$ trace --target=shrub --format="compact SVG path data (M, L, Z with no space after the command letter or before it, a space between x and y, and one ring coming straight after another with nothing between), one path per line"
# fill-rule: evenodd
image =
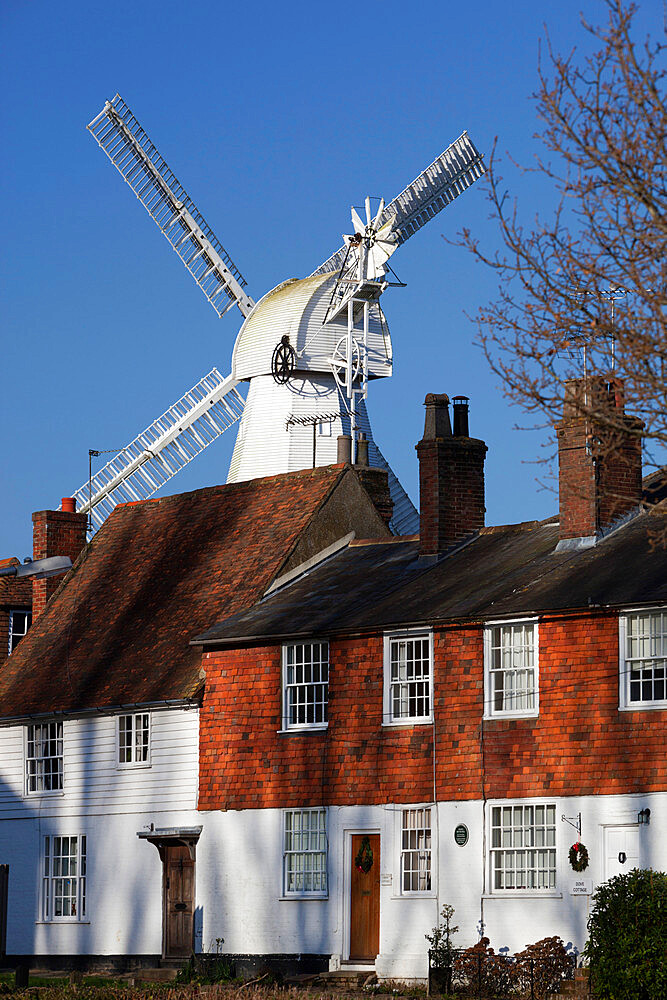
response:
M572 967L573 956L568 955L564 944L560 937L555 936L545 938L534 944L527 945L525 949L514 956L515 964L515 979L520 990L528 995L532 995L537 999L545 997L550 993L557 993L561 982Z
M665 942L667 938L667 873L636 869L621 874L600 885L593 895L593 907L588 921L589 937L584 953L590 964L594 987L597 994L617 1000L652 1000L667 996L667 964L665 960Z
M430 946L429 953L429 968L432 973L432 986L445 992L450 992L454 951L452 943L452 936L460 929L451 923L455 908L448 904L444 904L441 911L442 922L438 921L431 934L424 935Z
M497 955L491 947L488 938L483 937L477 944L463 951L455 960L453 973L455 982L470 991L472 995L490 997L502 997L510 995L514 991L516 984L516 971L513 958L503 955Z

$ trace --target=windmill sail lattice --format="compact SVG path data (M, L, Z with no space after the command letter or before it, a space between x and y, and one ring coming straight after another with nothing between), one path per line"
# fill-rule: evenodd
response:
M180 399L121 451L74 494L79 512L88 513L95 528L99 528L118 503L147 499L241 417L245 401L236 388L237 382L231 375L225 378L214 368Z
M476 181L485 171L482 157L468 136L467 131L463 133L390 203L384 209L377 221L378 228L391 218L395 219L393 229L398 246L403 243ZM345 245L324 262L312 275L340 271L349 249Z
M116 94L112 101L106 103L104 109L87 127L142 203L194 278L220 317L236 303L245 317L255 304L245 291L246 280L238 269L120 95Z

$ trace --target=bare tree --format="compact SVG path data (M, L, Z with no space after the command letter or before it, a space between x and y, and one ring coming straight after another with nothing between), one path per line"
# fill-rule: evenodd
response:
M632 36L636 7L625 0L603 0L607 22L598 28L582 20L583 30L593 38L593 55L583 56L575 50L565 57L554 52L547 36L546 61L539 66L539 89L534 96L544 129L538 135L547 150L534 167L553 184L557 205L548 219L537 217L529 228L522 223L517 205L506 198L495 145L489 171L489 195L493 215L499 221L504 247L496 255L486 253L467 229L458 238L479 260L493 268L499 279L498 297L478 312L479 339L494 371L500 376L507 396L530 413L536 424L555 424L563 409L563 379L613 373L624 383L627 409L641 418L649 451L658 454L667 441L667 113L665 106L664 44L650 39L638 44ZM609 430L608 439L613 444L616 414L610 408L596 409L595 396L580 396L586 415Z

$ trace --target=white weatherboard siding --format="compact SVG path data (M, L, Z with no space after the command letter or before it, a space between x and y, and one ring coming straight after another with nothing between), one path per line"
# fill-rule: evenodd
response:
M7 949L9 954L78 955L161 954L162 945L162 867L156 847L137 839L137 832L151 827L197 826L196 804L198 781L198 709L151 710L150 766L117 767L117 716L93 716L63 720L64 744L64 792L24 796L24 726L0 727L0 862L10 865ZM42 922L42 855L45 836L87 837L87 913L85 921Z
M85 813L105 815L147 809L195 809L198 777L198 712L195 708L151 711L150 765L118 767L117 735L118 715L98 715L63 720L63 793L24 795L25 775L24 753L25 725L0 728L0 819L24 818L27 814L38 814L42 817Z

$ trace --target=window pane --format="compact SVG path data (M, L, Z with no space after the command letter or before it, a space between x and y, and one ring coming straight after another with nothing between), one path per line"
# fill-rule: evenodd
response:
M542 804L537 806L527 805L523 806L491 807L491 840L490 863L492 885L496 889L546 889L554 887L556 866L555 836L556 808L554 804Z
M285 646L285 725L289 727L323 724L327 722L328 694L328 643L308 643Z
M430 659L430 643L428 638L419 637L407 639L401 638L391 639L389 656L390 710L392 720L428 718L431 712L430 703L431 666Z
M325 892L327 885L326 869L327 859L325 812L322 808L313 810L289 810L284 813L284 891L300 893Z
M535 652L535 623L522 623L513 625L495 626L489 629L490 653L487 666L488 676L488 687L487 691L488 709L491 714L501 714L533 711L537 704L537 676Z

